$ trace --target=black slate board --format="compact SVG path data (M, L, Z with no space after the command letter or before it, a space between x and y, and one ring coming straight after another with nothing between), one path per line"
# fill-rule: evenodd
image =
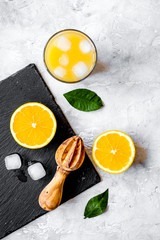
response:
M34 64L31 64L5 80L0 82L0 238L1 238L21 227L40 216L47 213L38 206L38 197L41 191L44 187L52 178L56 170L55 153L58 146L66 139L71 136L75 135L75 134L61 110L55 101L51 93L44 82L39 72ZM21 105L28 102L41 102L52 110L57 120L57 132L50 144L43 148L34 150L23 148L15 142L10 133L9 124L12 113ZM86 155L85 160L81 168L68 176L64 186L64 190L62 202L64 202L74 197L78 194L92 186L100 181L100 178L93 166L87 155ZM27 175L27 165L30 160L40 161L44 166L47 172L47 176L39 181L34 181ZM22 171L7 171L5 167L4 160L5 156L17 152L22 156L23 164Z

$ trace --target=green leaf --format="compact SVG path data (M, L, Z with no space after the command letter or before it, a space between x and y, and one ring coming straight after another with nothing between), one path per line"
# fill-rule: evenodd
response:
M81 111L83 111L87 112L97 110L103 106L103 104L101 98L94 92L87 89L78 89L71 91L64 94L64 96L70 104L71 105L75 108Z
M101 214L105 211L106 207L107 207L109 194L109 190L107 189L106 191L90 199L87 204L85 208L84 214L84 218L90 218L95 217Z

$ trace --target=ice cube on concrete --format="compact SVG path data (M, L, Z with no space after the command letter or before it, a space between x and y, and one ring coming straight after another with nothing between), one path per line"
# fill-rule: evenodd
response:
M65 76L66 72L66 71L63 67L59 66L54 69L54 74L58 77L64 78L63 77Z
M59 49L65 52L69 50L71 47L71 41L65 37L63 36L61 36L57 38L56 45Z
M84 53L87 53L91 51L91 44L86 40L82 40L80 43L79 48L80 46L80 50Z
M63 66L67 66L69 62L69 58L67 54L62 54L62 55L59 59L59 63Z
M35 163L28 167L28 173L33 180L38 180L42 178L46 175L46 172L43 166L40 162L36 162L38 163Z
M87 65L83 62L81 61L79 62L73 66L72 70L77 77L82 77L86 75L88 71Z
M19 155L15 153L16 154L13 154L6 156L4 160L5 160L5 165L8 171L9 170L13 170L18 169L20 168L22 164L21 159Z

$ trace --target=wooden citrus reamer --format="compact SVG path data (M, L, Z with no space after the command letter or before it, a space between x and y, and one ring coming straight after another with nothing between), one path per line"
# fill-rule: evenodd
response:
M84 160L85 156L85 150L83 142L81 138L77 136L74 136L64 141L59 147L56 152L55 157L57 164L57 170L53 178L49 184L43 189L39 197L39 205L45 210L50 211L54 209L59 206L60 203L62 198L63 188L64 183L66 178L69 174L71 172L79 168L82 164Z

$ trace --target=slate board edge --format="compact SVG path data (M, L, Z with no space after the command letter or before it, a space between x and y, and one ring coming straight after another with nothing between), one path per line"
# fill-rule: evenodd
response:
M25 67L14 73L8 77L2 80L0 80L0 87L2 83L3 85L3 82L18 74L26 68L32 68L35 72L37 74L43 79L43 82L45 86L49 92L54 102L56 102L57 106L59 106L56 101L52 93L49 88L44 79L40 73L38 69L34 63L32 63L30 64ZM101 181L101 178L98 172L95 168L94 164L92 163L94 171L97 173L97 177L95 182L87 187L85 190L87 190L93 186ZM15 229L15 231L9 231L5 233L6 234L2 236L4 237L0 237L0 239L2 239L8 235L25 226L31 222L29 222L27 223L23 225L22 224L20 228ZM47 211L38 215L34 218L33 218L32 222L33 221L47 213L48 213ZM69 126L75 134L76 136L76 134L70 124L68 120L64 114L62 110L63 117L64 116L67 120L67 122ZM85 191L83 190L84 191L80 191L78 195L83 192ZM69 201L75 198L72 198L67 201ZM89 158L91 162L92 162L90 158ZM60 106L59 108L61 109Z

